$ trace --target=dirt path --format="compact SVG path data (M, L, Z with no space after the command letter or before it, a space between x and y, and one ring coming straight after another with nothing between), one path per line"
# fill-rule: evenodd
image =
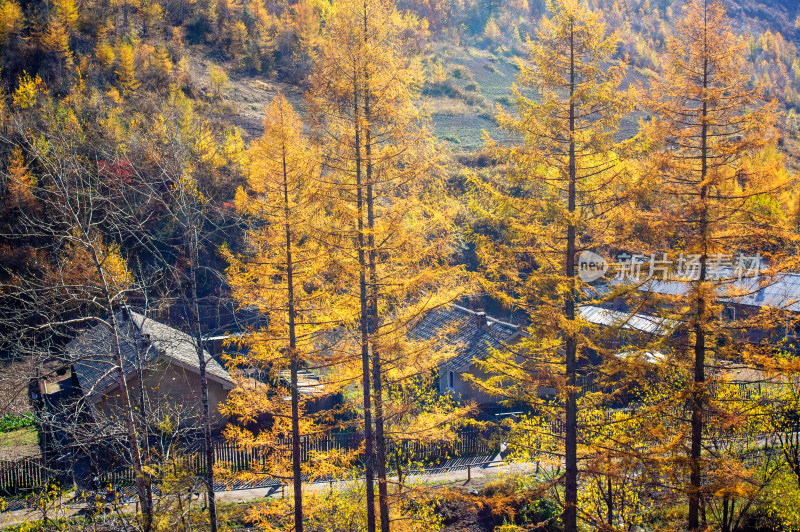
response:
M531 470L533 466L529 464L509 464L501 462L496 462L486 466L477 466L451 471L413 475L405 479L406 484L417 483L422 483L446 486L466 486L482 484L481 480L500 477L515 473L523 473ZM274 497L289 496L291 492L291 486L287 485L283 494L280 488L275 487L227 491L218 493L218 499L225 502L237 503L265 497ZM359 481L350 481L346 482L319 482L305 485L304 491L320 492L327 490L342 490ZM396 481L396 477L389 479Z

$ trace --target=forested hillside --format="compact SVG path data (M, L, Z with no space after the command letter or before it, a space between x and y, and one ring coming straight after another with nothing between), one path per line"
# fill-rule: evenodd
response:
M25 531L103 525L108 530L416 531L421 530L775 531L800 529L800 346L800 54L800 6L789 0L0 0L0 410L10 430L26 429L27 453L0 465L0 492L32 499L43 518ZM442 486L424 479L425 468L482 467L491 459L516 463L519 477L502 472L481 491ZM255 484L281 486L281 495L234 507L218 504L216 492ZM88 506L80 515L60 514L68 497ZM125 504L113 486L103 499L100 484L124 483Z
M0 78L4 92L1 120L5 131L0 159L6 173L22 172L32 164L31 154L20 148L20 139L34 131L45 136L60 131L87 136L80 149L104 173L126 173L136 157L147 157L141 136L146 131L150 142L171 143L177 134L196 175L207 183L216 201L230 202L241 181L240 160L246 141L259 134L263 108L279 89L301 107L328 2L313 0L294 2L206 0L188 1L90 1L58 0L51 2L4 0L0 8ZM456 152L481 149L483 129L501 141L509 134L496 128L496 104L508 108L518 60L525 58L525 38L534 35L547 4L544 0L512 2L473 1L399 2L406 32L420 58L425 75L419 97L433 120L434 134ZM800 133L800 121L794 108L800 104L800 64L796 58L800 38L800 13L792 1L731 0L728 4L735 27L748 41L748 66L759 83L789 111L783 122L788 138ZM587 5L602 11L606 21L619 37L615 56L630 60L629 82L645 83L659 66L683 3L669 0L592 0ZM27 259L17 243L4 246L2 262L14 268ZM3 201L11 208L15 192L6 179L3 184ZM630 136L636 131L635 114L623 130ZM145 177L155 170L144 164L135 169ZM14 224L13 208L6 210L5 223Z

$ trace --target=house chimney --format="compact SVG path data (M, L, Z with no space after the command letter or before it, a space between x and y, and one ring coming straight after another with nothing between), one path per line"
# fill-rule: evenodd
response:
M486 313L482 311L475 313L475 317L476 323L478 330L483 330L487 328L487 320Z

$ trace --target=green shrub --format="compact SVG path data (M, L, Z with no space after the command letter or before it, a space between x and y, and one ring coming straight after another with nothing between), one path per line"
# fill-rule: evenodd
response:
M7 415L0 417L0 433L7 432L21 428L32 426L34 425L34 418L32 414L19 415L13 414L7 414Z
M467 92L462 96L462 100L469 105L474 106L479 105L483 103L484 99L481 95L471 92Z
M422 90L422 94L427 96L438 97L461 98L464 96L462 91L451 82L449 80L444 82L426 82Z

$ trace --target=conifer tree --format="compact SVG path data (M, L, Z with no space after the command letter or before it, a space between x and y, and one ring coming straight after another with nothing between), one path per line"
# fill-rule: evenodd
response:
M152 58L151 67L155 78L163 85L167 84L172 74L173 67L173 63L170 57L169 52L165 46L159 45L154 50Z
M650 223L659 229L664 249L681 251L686 257L695 257L696 273L688 276L687 291L671 303L678 319L686 322L689 332L685 347L677 346L677 351L685 350L688 379L685 392L690 409L688 463L688 529L701 529L701 509L706 497L704 482L710 466L702 450L706 418L712 408L720 415L724 410L722 403L713 399L707 368L729 358L743 359L754 356L754 347L733 333L720 317L719 296L735 296L758 288L758 281L745 287L731 282L731 272L741 265L746 270L764 268L760 258L757 264L735 264L736 256L768 258L771 270L778 271L795 248L792 236L785 231L786 221L780 199L790 182L777 155L764 156L764 148L775 140L775 103L764 104L745 67L745 42L734 35L720 0L691 0L668 47L669 55L664 73L654 82L649 104L654 115L647 132L658 148L652 159L652 176L657 176L660 193ZM758 317L741 322L737 327L766 328L768 322Z
M163 8L161 6L157 1L150 1L144 0L141 5L142 21L142 34L145 36L149 36L152 34L157 34L162 25L164 14Z
M35 178L30 172L26 165L24 156L21 148L17 146L12 149L8 167L8 188L9 194L15 203L21 208L28 210L33 208L35 204L35 199L33 192L36 182Z
M95 55L101 68L109 72L110 72L114 64L116 57L113 48L105 41L100 41L96 47L95 51Z
M124 90L133 92L139 88L140 83L137 77L133 48L130 44L120 43L116 50L117 62L117 66L115 72L119 84Z
M338 249L350 249L350 258L342 269L352 273L359 286L354 313L358 318L355 344L360 355L365 430L368 530L375 530L373 482L377 474L381 530L388 531L390 526L390 506L386 471L385 396L383 387L387 379L401 379L410 374L423 374L438 363L436 355L414 350L408 336L422 314L456 297L460 268L449 263L455 245L452 221L447 218L449 208L437 180L435 161L427 129L412 101L421 74L403 39L404 20L391 2L384 0L342 0L334 5L326 18L321 50L315 64L309 94L316 132L333 185L332 219L339 221L330 235Z
M13 34L21 30L24 18L22 10L18 3L13 0L8 0L0 4L0 44L7 45L8 41Z
M69 79L67 74L73 65L73 55L69 45L69 32L65 25L58 18L53 18L49 23L47 29L42 36L41 39L43 49L53 57L57 66L57 80Z
M79 16L78 8L74 1L75 0L54 0L53 4L55 19L69 31L73 31L76 29Z
M508 149L490 142L490 149L506 171L489 182L472 181L475 186L473 206L475 214L497 228L496 235L476 234L475 239L487 290L506 305L529 314L529 337L513 350L490 357L482 366L491 376L482 385L492 393L528 403L552 421L554 416L564 420L564 450L565 456L563 529L575 532L577 524L579 422L579 368L586 363L587 347L592 343L582 330L575 304L588 298L586 286L577 276L576 263L582 250L607 244L617 238L615 220L627 190L623 145L615 140L620 120L631 107L631 95L621 88L626 66L612 59L615 48L615 36L609 36L599 14L591 12L578 0L556 0L549 2L551 17L543 21L535 39L527 42L530 64L521 64L514 95L517 112L513 115L500 110L499 124L521 137L522 143ZM558 388L560 413L552 411L550 404L543 404L537 396L541 384Z
M279 93L267 107L263 135L250 146L248 188L237 193L237 209L258 223L248 234L249 252L239 257L228 256L232 266L227 271L234 298L243 305L255 305L268 316L268 329L254 331L244 342L250 349L251 363L261 368L269 368L275 379L285 368L289 368L290 412L286 414L282 392L263 403L250 397L230 406L236 416L249 417L259 414L254 410L264 410L276 419L272 432L277 434L283 426L282 419L289 419L291 424L291 464L294 492L294 530L303 531L301 440L315 430L312 421L304 417L298 373L302 366L313 365L319 351L320 334L337 326L329 272L332 256L320 243L317 233L324 224L317 186L319 165L303 133L303 124L285 97ZM248 435L238 431L236 441L254 440L262 444L271 443L267 434ZM335 362L330 355L324 362L329 365ZM246 405L258 405L255 409Z

